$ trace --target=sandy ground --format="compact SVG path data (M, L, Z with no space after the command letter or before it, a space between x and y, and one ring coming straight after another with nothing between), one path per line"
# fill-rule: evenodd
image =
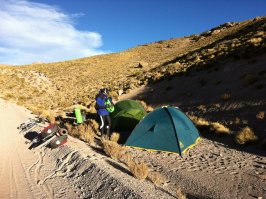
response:
M30 117L34 117L27 110L14 104L6 102L0 99L0 108L1 112L0 119L0 132L1 136L0 151L0 198L29 199L34 198L38 199L47 198L69 198L73 199L78 198L175 198L165 190L157 188L151 183L147 181L140 181L131 176L130 172L122 165L105 156L101 150L97 147L93 148L89 147L85 143L70 137L67 144L57 149L42 148L33 150L28 149L29 145L25 144L26 138L21 134L19 134L18 126Z
M148 163L152 169L159 172L168 178L170 183L169 183L168 187L179 185L188 196L199 198L221 198L225 199L238 198L252 199L253 198L266 198L266 151L252 146L238 146L233 142L232 137L224 136L210 135L203 132L202 137L203 135L202 141L182 157L175 154L169 154L162 152L150 152L131 149L131 153L136 157ZM140 87L125 95L120 96L119 100L128 99L137 99L144 92L148 89L144 87Z
M174 189L178 186L182 188L189 198L266 198L266 159L265 154L253 154L229 148L222 143L203 138L201 142L182 157L176 154L171 154L160 152L149 152L141 150L129 149L129 152L134 156L145 161L149 164L150 168L161 173L168 179L166 185L158 187L146 180L140 181L132 177L128 169L121 164L105 156L101 149L96 147L90 147L85 143L70 137L67 144L57 149L52 150L48 148L29 150L29 146L25 143L26 139L16 128L28 118L33 116L25 109L13 104L0 100L1 114L0 123L0 130L2 138L0 145L0 152L1 156L0 167L1 180L0 183L0 198L96 198L176 198Z

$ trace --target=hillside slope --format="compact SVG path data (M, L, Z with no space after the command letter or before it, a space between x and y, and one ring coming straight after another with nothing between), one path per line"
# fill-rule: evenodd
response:
M126 93L128 89L132 89L144 84L147 84L150 78L157 79L169 73L177 73L192 66L194 62L201 64L211 59L215 60L220 52L212 48L218 46L224 54L232 50L238 51L241 48L248 48L247 40L255 39L256 44L253 48L265 48L265 21L265 17L260 17L253 20L250 20L239 23L227 23L200 35L194 35L187 37L161 41L136 47L123 52L103 55L63 62L44 64L37 64L14 67L1 67L0 75L1 87L2 92L1 97L18 103L28 107L37 106L42 109L54 109L58 107L66 107L74 103L81 102L89 105L97 92L97 90L103 86L109 87L114 91L122 90ZM203 52L204 48L206 52L204 56L195 56L199 52ZM239 38L243 33L246 37L245 40ZM182 68L177 62L181 62ZM157 72L162 69L165 72ZM141 67L138 67L140 62Z

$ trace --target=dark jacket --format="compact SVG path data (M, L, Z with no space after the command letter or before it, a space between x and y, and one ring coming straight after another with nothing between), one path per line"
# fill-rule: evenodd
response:
M96 99L96 106L97 114L101 116L108 115L109 115L109 113L106 108L105 103L108 99L111 99L107 97L109 96L107 96L100 92L101 93L97 94Z

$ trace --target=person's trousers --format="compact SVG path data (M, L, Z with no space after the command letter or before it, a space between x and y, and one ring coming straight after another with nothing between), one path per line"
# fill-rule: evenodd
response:
M102 135L107 135L108 138L110 138L110 133L111 123L111 119L110 115L103 115L105 116L100 115L101 124L100 127L101 135L104 136Z

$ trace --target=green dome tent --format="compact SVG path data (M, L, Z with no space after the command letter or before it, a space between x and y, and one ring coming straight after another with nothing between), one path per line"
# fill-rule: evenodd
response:
M145 110L141 104L137 101L133 100L124 100L115 104L115 108L113 112L111 113L110 114L112 121L112 129L115 131L130 131L130 133L139 122L147 114Z
M189 148L195 145L200 139L199 133L197 129L193 124L191 120L179 109L174 107L166 107L162 108L159 108L148 114L135 128L124 145L129 146L140 148L178 153L181 155Z

